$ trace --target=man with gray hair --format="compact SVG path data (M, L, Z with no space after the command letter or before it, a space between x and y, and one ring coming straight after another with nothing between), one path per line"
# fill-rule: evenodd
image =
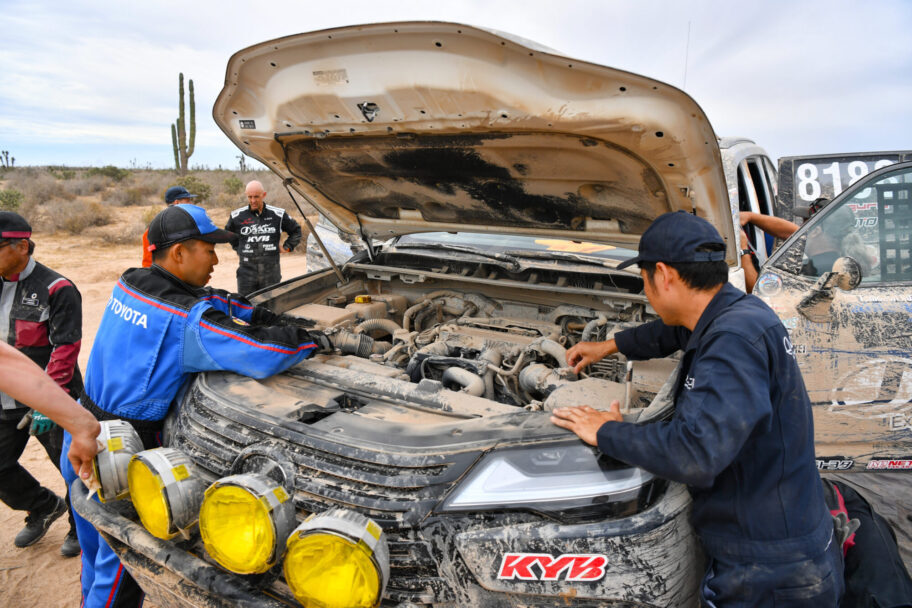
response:
M281 281L280 253L290 253L301 240L302 232L298 223L281 208L265 204L266 192L259 181L252 181L247 184L245 191L249 206L238 208L232 212L225 229L238 235L239 239L235 248L239 257L239 266L237 272L238 293L245 296L257 290ZM280 246L281 232L286 232L288 236L285 242Z

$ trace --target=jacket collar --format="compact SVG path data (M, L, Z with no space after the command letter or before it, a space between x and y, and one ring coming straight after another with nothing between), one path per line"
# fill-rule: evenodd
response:
M689 339L685 350L689 351L695 349L703 334L713 321L718 317L721 312L735 302L745 297L746 294L730 284L726 282L711 300L702 314Z
M27 278L33 271L36 265L36 262L34 258L30 256L25 268L20 272L19 274L13 275L8 279L4 279L0 276L0 281L5 282L18 282L23 280Z

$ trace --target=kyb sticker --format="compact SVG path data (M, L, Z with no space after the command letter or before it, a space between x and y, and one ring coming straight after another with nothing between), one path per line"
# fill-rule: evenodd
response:
M507 553L503 557L497 578L503 580L546 581L564 580L569 581L596 581L602 579L605 575L605 567L607 563L607 556L598 554L565 554L554 557L549 554L517 553Z

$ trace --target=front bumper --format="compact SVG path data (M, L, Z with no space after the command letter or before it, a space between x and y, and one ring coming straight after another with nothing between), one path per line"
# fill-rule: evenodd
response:
M690 500L684 487L673 483L660 503L633 517L590 524L563 525L527 522L480 528L464 517L433 517L419 531L432 545L439 571L452 588L453 596L447 601L422 604L428 606L541 607L559 605L581 608L696 607L701 555L688 520ZM191 606L205 608L258 606L272 608L297 604L278 589L287 590L283 582L267 575L252 579L229 573L193 554L193 544L156 539L139 524L129 502L104 504L88 499L84 484L75 481L70 490L75 510L98 529L151 600L162 608ZM520 567L509 581L500 575L508 558L516 565L524 562L516 554L553 556L555 565L559 556L602 554L607 557L603 575L595 581L569 580L567 568L549 579L544 570L550 558L527 570ZM384 600L383 607L419 608L415 603L401 604ZM536 581L522 576L531 572Z

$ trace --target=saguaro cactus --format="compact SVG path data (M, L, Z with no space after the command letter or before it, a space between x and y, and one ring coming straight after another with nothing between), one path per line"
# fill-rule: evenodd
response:
M195 111L194 88L192 79L189 80L189 116L190 128L188 145L186 133L184 94L184 76L180 72L179 77L179 115L176 122L171 125L172 142L176 169L181 175L187 174L188 166L188 160L194 151L196 126L195 121Z

